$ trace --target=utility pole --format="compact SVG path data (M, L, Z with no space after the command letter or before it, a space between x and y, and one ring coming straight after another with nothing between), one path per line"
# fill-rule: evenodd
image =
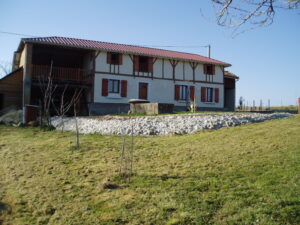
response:
M208 58L211 58L211 45L210 44L206 47L208 47Z

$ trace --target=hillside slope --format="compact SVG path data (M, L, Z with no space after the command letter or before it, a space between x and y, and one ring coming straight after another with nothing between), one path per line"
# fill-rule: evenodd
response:
M135 174L130 182L124 183L118 177L120 143L123 138L97 135L81 135L81 149L73 151L74 134L54 131L43 132L36 128L17 128L0 126L0 224L64 224L225 224L300 224L300 116L290 118L211 131L206 131L191 135L164 137L135 137L135 151L133 167ZM115 184L114 189L103 188L103 182ZM127 137L127 147L131 140Z

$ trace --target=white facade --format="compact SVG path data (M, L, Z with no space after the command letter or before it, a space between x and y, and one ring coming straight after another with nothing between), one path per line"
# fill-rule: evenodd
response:
M215 65L215 75L205 75L203 69L203 64L198 63L194 73L195 78L193 78L193 70L189 61L179 61L175 68L175 78L171 62L167 59L160 58L154 59L153 69L153 73L139 72L134 72L134 67L131 55L122 54L122 65L113 65L107 63L107 52L100 52L95 60L95 70L94 93L94 103L128 103L129 99L139 99L139 82L148 83L148 100L151 102L174 104L176 106L185 106L186 102L183 100L175 100L175 85L181 85L194 86L197 105L197 107L218 108L224 108L224 70L223 66ZM121 97L120 93L118 94L109 94L106 96L102 96L102 79L127 80L127 97ZM213 96L213 102L201 102L201 87L219 89L219 97L217 103L215 100L215 96ZM215 95L214 90L212 95Z

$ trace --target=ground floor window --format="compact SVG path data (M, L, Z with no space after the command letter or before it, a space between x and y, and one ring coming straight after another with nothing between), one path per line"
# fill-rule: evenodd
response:
M188 96L188 86L184 85L180 85L180 87L179 92L180 90L179 95L179 100L187 100Z
M201 102L213 102L218 103L220 99L219 100L220 96L219 96L220 94L220 89L218 88L202 87L201 88Z
M120 93L120 82L119 80L115 80L109 79L108 86L108 93Z
M213 102L213 88L206 88L206 102Z

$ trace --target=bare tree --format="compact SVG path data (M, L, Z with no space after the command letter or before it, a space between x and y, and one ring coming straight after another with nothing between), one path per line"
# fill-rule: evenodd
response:
M53 100L53 96L57 86L53 84L53 78L52 74L53 60L51 63L50 70L48 75L45 75L43 74L38 77L40 89L41 89L42 95L43 100L41 104L41 110L40 108L41 113L40 114L42 118L42 120L41 118L42 123L46 123L47 126L51 126L51 122L50 107L52 104Z
M79 103L82 92L82 89L76 89L72 98L71 102L73 102L74 116L75 121L76 135L76 149L79 149L80 145L79 136L79 130L77 118L77 110L76 108L78 103Z
M127 144L126 146L126 139L124 135L122 138L120 153L119 172L119 176L125 180L125 182L127 178L129 182L130 180L130 179L133 175L133 171L134 151L135 146L134 135L134 127L135 123L136 122L132 121L131 128L131 137L130 144Z
M0 61L0 78L1 78L8 74L12 71L12 67L11 63L3 61Z
M57 114L60 118L61 119L62 133L64 130L64 118L66 114L71 108L73 106L78 102L81 96L82 89L78 90L78 89L75 90L73 95L72 98L67 99L65 95L68 89L68 85L65 85L62 94L61 92L61 97L60 102L58 107L57 107L52 98L52 104Z
M218 25L233 28L233 34L235 35L244 31L250 29L263 26L267 26L273 23L274 16L276 11L280 9L291 10L300 10L300 0L211 0L215 11L216 21ZM244 29L240 32L239 29L244 24Z

